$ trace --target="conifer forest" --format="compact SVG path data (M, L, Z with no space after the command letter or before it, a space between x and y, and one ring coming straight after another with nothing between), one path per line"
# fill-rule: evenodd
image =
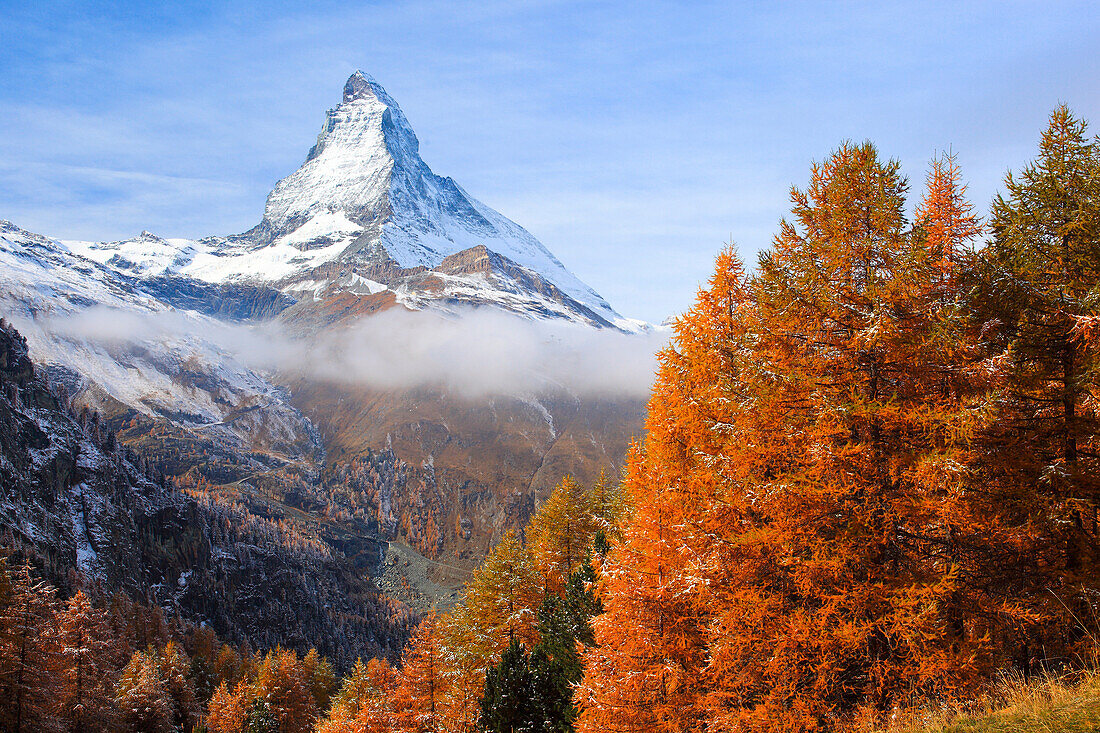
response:
M377 542L401 542L433 563L480 526L451 513L440 474L377 451L328 470L307 501L290 502L285 483L264 495L283 515L259 510L258 497L200 470L174 471L118 438L138 419L81 411L57 374L29 361L24 337L5 322L0 353L0 515L0 731L279 733L592 733L884 730L899 713L973 700L1006 674L1028 678L1086 670L1095 658L1100 600L1100 142L1071 108L1054 108L1027 165L1008 174L991 206L971 199L956 154L937 154L923 171L907 171L871 141L841 141L790 188L789 212L756 262L744 262L733 243L722 250L691 308L673 320L640 431L621 466L582 476L559 474L545 501L510 506L485 557L472 557L451 602L384 593L365 579ZM342 539L312 534L294 515L323 517ZM85 572L110 545L112 575ZM46 463L34 457L52 445L65 447ZM471 506L497 499L470 492Z

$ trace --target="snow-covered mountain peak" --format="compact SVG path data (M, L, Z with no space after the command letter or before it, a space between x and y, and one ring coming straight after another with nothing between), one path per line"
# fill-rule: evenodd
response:
M312 249L312 245L331 244L335 233L342 239L374 224L376 230L389 213L388 194L392 171L398 162L415 165L419 160L419 142L397 104L376 81L361 72L355 72L345 84L342 104L329 111L315 144L300 169L277 183L267 200L263 223L250 233L259 245L267 245L305 228L301 236L292 238L300 250ZM337 232L329 232L310 222L319 218L331 218L338 213L356 225L353 232L345 225Z
M278 259L280 279L311 278L314 268L334 260L351 267L377 262L380 252L402 268L438 267L446 257L481 246L494 251L558 287L565 294L611 323L620 318L599 295L573 275L540 242L520 226L472 197L450 178L436 175L420 157L418 138L395 100L371 77L358 70L345 82L341 104L328 112L316 142L300 169L278 182L268 198L262 223L246 234L248 269L235 276L230 258L242 257L239 249L226 250L213 266L200 269L239 280L259 271L269 271L258 260Z
M129 275L144 277L175 273L190 265L199 251L195 243L185 239L165 239L146 230L129 239L113 242L64 241L64 245L72 252Z
M390 291L390 304L413 308L466 304L489 305L536 318L566 318L591 325L635 332L637 325L623 318L522 227L469 195L453 179L436 175L419 155L419 140L395 100L370 76L358 70L345 81L341 104L327 112L321 131L301 167L275 185L267 200L262 222L244 234L195 240L162 238L147 231L133 238L114 242L63 241L65 251L131 278L186 278L210 284L245 284L276 289L297 299L308 290L310 302L354 312L340 304L340 297L370 297L373 309L383 298L380 289Z

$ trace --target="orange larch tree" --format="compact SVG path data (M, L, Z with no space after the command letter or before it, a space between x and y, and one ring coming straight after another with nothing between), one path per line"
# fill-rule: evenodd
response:
M8 571L6 563L0 560L0 726L15 733L48 728L54 723L54 704L57 686L58 650L55 619L56 603L51 586L35 578L28 563L12 572Z
M265 655L257 670L252 686L255 699L263 701L279 726L279 730L285 733L304 733L312 728L318 714L317 705L310 688L310 683L302 661L294 651L276 648Z
M161 675L154 655L136 651L122 672L116 687L116 701L119 710L120 730L138 733L168 733L174 729L173 720L172 702Z
M214 691L207 707L207 716L205 722L207 729L213 733L239 733L243 731L247 722L252 698L251 693L246 683L238 683L232 691L227 682L222 681Z
M712 714L719 725L735 729L748 720L793 730L842 725L863 705L875 713L887 710L909 695L947 692L974 682L990 662L989 641L981 622L967 634L952 621L978 608L1009 616L1019 611L967 582L982 569L964 566L957 547L998 543L996 512L970 489L968 441L977 427L967 408L982 388L968 381L964 318L952 286L956 250L976 234L958 190L956 170L934 172L920 213L930 232L910 231L903 213L907 186L896 162L880 160L872 144L845 145L814 170L808 190L792 190L794 221L785 221L753 284L756 303L756 373L748 372L752 413L741 417L752 452L738 458L749 470L737 492L748 497L751 522L737 554L723 564L738 569L714 587L721 591L713 630L714 671L724 670ZM748 611L766 608L765 618Z
M446 729L448 689L444 643L441 632L439 615L429 612L419 624L403 656L397 689L394 698L396 728L404 733L437 733Z
M712 463L698 477L682 469L698 456L690 441L722 433L728 426L723 422L714 434L698 416L685 413L694 406L717 403L717 399L692 400L690 390L712 395L725 384L720 362L733 351L748 303L743 267L731 249L722 254L708 289L700 293L700 309L706 309L707 318L686 317L676 321L676 342L660 354L660 370L648 413L646 445L633 447L624 481L625 497L634 509L620 540L603 567L601 586L606 611L593 621L597 645L585 653L586 674L575 695L580 710L576 727L582 731L687 731L700 729L706 722L702 702L707 692L704 600L700 590L705 577L706 547L713 540L700 533L699 521L713 500ZM697 335L716 348L705 353L711 361L697 369L685 347L700 327L709 332Z
M366 665L359 659L343 682L340 691L333 697L331 710L318 727L316 733L389 733L393 731L398 712L395 706L394 697L398 686L399 674L384 660L371 659Z
M953 300L958 296L956 279L971 255L970 248L983 231L980 218L974 214L972 205L966 197L966 185L962 182L961 173L955 153L946 153L933 159L927 177L925 195L915 211L915 221L925 237L924 245L941 275L940 287L943 291L943 300Z
M199 705L191 676L191 661L184 650L175 641L170 641L155 654L161 678L168 694L171 706L174 725L181 729L190 728L197 720L199 713Z
M603 573L606 613L595 620L599 648L588 653L586 678L578 692L580 730L806 730L843 727L864 713L879 714L912 694L948 694L972 684L993 662L988 628L1023 614L976 580L987 570L974 550L983 542L1000 549L1012 543L994 498L973 490L971 438L984 427L973 409L985 391L955 271L964 248L976 232L952 163L934 171L920 214L925 227L910 228L903 213L907 186L895 162L880 160L872 144L844 145L814 171L807 191L792 190L793 212L748 283L733 253L725 252L695 308L677 322L674 343L663 354L649 413L645 446L632 455L626 486L637 512Z
M534 561L544 578L547 593L562 593L569 577L592 553L594 539L599 532L607 534L618 524L624 504L617 488L602 471L593 487L583 487L571 476L565 476L531 519L525 531L526 544L532 552Z
M528 646L536 642L536 614L544 593L543 582L532 550L523 545L514 532L508 531L467 583L464 601L451 614L462 631L462 638L454 640L449 646L465 646L482 669L487 668L490 660L500 653L515 636Z
M114 677L118 646L109 624L106 612L94 607L84 591L78 591L58 614L60 657L60 688L57 699L58 716L68 730L90 732L111 730L114 724Z

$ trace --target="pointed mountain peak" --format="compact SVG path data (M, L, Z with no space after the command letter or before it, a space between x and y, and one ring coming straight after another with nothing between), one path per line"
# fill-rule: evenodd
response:
M343 94L343 99L344 103L359 99L371 97L378 98L377 90L382 90L375 78L357 69L348 79L344 87Z
M367 263L379 249L402 268L436 267L449 256L481 246L538 275L599 316L594 322L612 322L619 317L594 291L575 277L530 232L468 195L454 180L436 175L420 157L418 139L395 100L370 75L357 70L345 81L342 104L328 112L317 140L299 169L278 182L268 197L263 221L246 235L254 252L273 247L268 257L280 258L279 272L302 276L316 265L338 259L344 264Z

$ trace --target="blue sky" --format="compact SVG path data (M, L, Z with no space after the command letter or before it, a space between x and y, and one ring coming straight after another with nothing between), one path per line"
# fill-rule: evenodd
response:
M804 185L811 164L846 139L872 139L887 156L898 158L918 189L928 160L937 150L956 150L975 202L983 212L1007 171L1029 160L1051 107L1062 101L1100 128L1100 10L1086 2L891 3L433 2L100 3L0 1L0 218L61 238L119 239L147 229L169 237L244 232L260 219L267 190L301 163L346 77L356 68L372 73L398 101L421 139L422 156L433 169L531 230L571 269L626 315L658 321L689 306L723 242L732 237L750 263L774 235L792 184Z

